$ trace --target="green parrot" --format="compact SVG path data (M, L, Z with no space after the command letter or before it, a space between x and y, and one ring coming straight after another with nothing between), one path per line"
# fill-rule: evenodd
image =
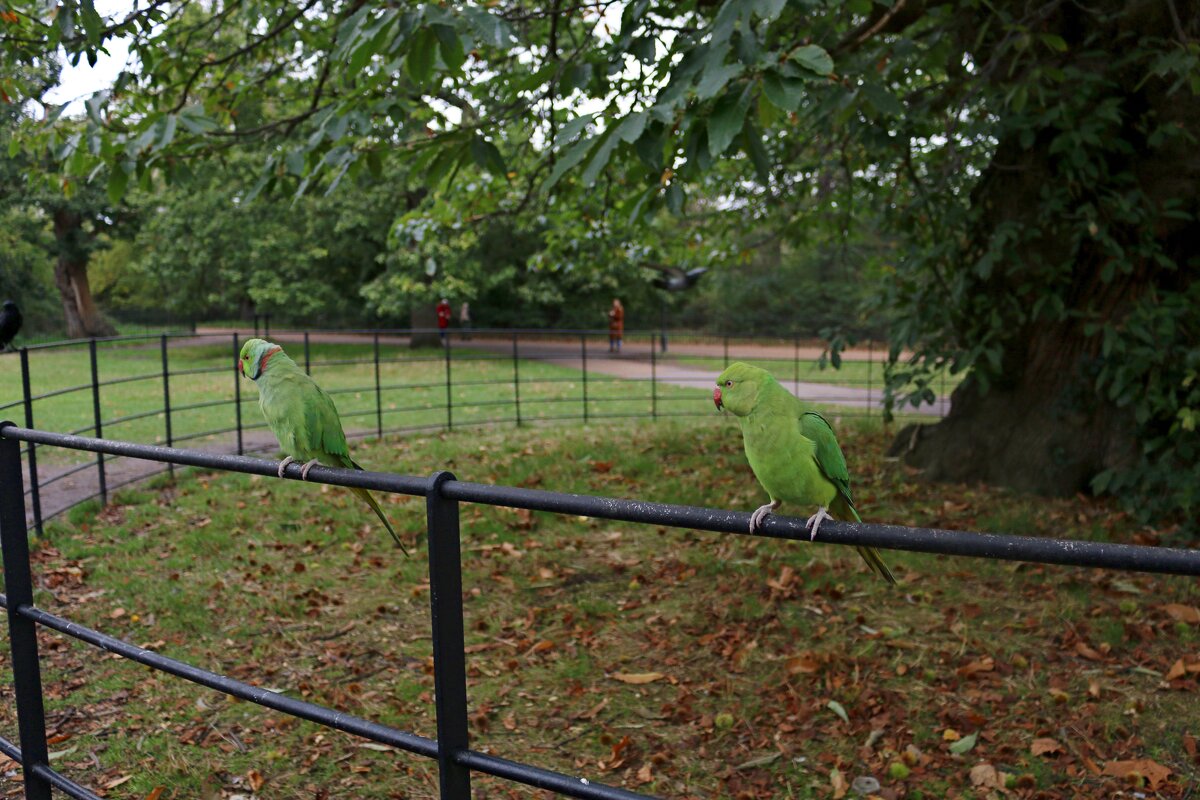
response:
M751 516L749 532L754 533L767 515L777 510L783 501L809 506L816 504L819 510L806 521L811 539L815 539L821 522L831 518L829 508L842 517L862 521L852 503L847 465L833 430L827 421L817 413L804 411L799 400L778 383L771 374L759 368L738 362L727 367L718 378L713 400L718 410L727 409L736 416L742 431L746 456L755 476L771 498L771 502L756 509ZM893 584L897 582L875 548L858 547L858 551L871 569Z
M260 409L286 456L279 464L278 475L282 478L287 465L298 460L305 460L301 473L302 480L306 480L312 465L319 463L334 467L362 469L350 456L346 439L338 413L330 396L285 353L280 345L257 338L244 342L236 368L258 385ZM375 499L365 489L350 487L351 491L364 500L380 519L399 547L408 555L400 539Z

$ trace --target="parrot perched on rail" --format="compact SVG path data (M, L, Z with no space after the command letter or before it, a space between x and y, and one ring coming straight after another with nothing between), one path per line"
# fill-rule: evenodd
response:
M287 464L304 459L301 476L306 481L308 472L315 463L336 467L362 469L350 456L346 439L338 413L330 396L285 353L280 345L256 337L244 342L235 368L258 385L260 408L286 457L279 463L278 474L282 478ZM382 509L368 491L362 488L350 487L351 491L364 500L380 519L399 547L408 554Z
M778 509L783 501L808 506L817 505L819 510L806 521L814 540L821 522L831 518L830 509L839 516L862 522L852 503L847 465L833 430L827 421L817 413L804 411L799 401L763 369L738 362L727 367L718 377L713 399L718 410L727 409L735 415L741 428L746 456L755 476L771 498L771 502L756 509L751 516L750 532L754 533L768 514ZM870 568L893 585L896 580L874 547L857 547L858 551Z

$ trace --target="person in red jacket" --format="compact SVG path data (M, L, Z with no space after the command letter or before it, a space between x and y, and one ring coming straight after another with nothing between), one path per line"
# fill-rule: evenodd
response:
M444 344L447 338L447 330L451 319L452 313L451 307L447 298L442 298L436 307L436 311L439 334Z

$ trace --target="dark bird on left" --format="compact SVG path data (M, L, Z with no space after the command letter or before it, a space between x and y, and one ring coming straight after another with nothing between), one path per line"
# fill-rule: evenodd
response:
M19 331L23 321L22 314L14 301L8 300L3 303L3 307L0 311L0 351L6 350Z

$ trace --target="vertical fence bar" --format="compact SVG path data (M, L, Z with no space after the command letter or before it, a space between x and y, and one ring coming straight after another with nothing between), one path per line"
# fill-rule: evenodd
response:
M459 509L458 501L444 498L441 493L442 484L455 478L451 473L442 471L431 476L426 497L431 611L440 792L440 800L470 800L470 770L454 761L456 754L468 749L467 689L464 644Z
M100 396L100 387L98 377L97 342L94 336L89 343L94 423L94 435L98 438L103 438ZM102 504L107 506L107 490L104 454L97 454L97 462L99 489Z
M867 387L867 417L870 418L872 414L873 398L872 385L873 363L873 340L868 340Z
M518 349L518 335L514 334L512 340L512 350L513 372L514 391L516 414L516 423L519 428L522 423L520 400L519 350Z
M654 346L654 336L650 335L650 342L651 380L651 403L652 419L657 419L657 361Z
M35 527L39 537L44 535L40 497L39 478L36 457L36 446L33 442L27 444L29 475L33 516ZM25 423L27 428L34 429L33 405L31 387L31 381L27 347L23 347L20 352Z
M938 400L938 404L939 416L946 416L946 398L947 376L945 364L943 365L940 383L941 387Z
M165 442L167 447L173 447L172 413L171 408L171 399L169 383L168 336L163 334L160 340L160 347L161 355L165 426ZM174 473L174 463L168 463L168 472L173 479Z
M240 370L235 368L234 375L234 394L235 416L237 443L237 454L244 455L240 389ZM235 331L232 335L232 341L235 365L240 361L240 353L239 334Z
M588 402L588 370L587 363L586 334L581 334L580 338L581 344L582 386L583 419L585 423L589 421Z
M377 430L377 436L382 437L383 430L382 419L381 381L380 372L380 341L379 332L375 331L373 337L373 351L376 404Z
M451 338L448 332L445 341L445 374L446 396L447 430L453 430L452 401Z
M799 339L799 335L797 334L793 336L794 344L794 393L797 397L799 394L799 363L800 359L799 354L800 350Z
M271 313L264 314L264 338L270 338L270 327Z
M19 607L33 604L32 584L24 504L24 492L19 441L11 439L0 439L0 548L2 548L14 691L16 700L25 797L29 800L51 800L51 788L49 782L33 773L34 766L48 764L43 698L37 644L36 623L17 614Z
M304 333L304 361L306 374L311 375L310 350L310 335L307 329Z
M254 334L256 339L259 335L259 322L260 316L257 312L253 314Z
M725 334L723 338L723 346L724 366L729 366L729 335Z

